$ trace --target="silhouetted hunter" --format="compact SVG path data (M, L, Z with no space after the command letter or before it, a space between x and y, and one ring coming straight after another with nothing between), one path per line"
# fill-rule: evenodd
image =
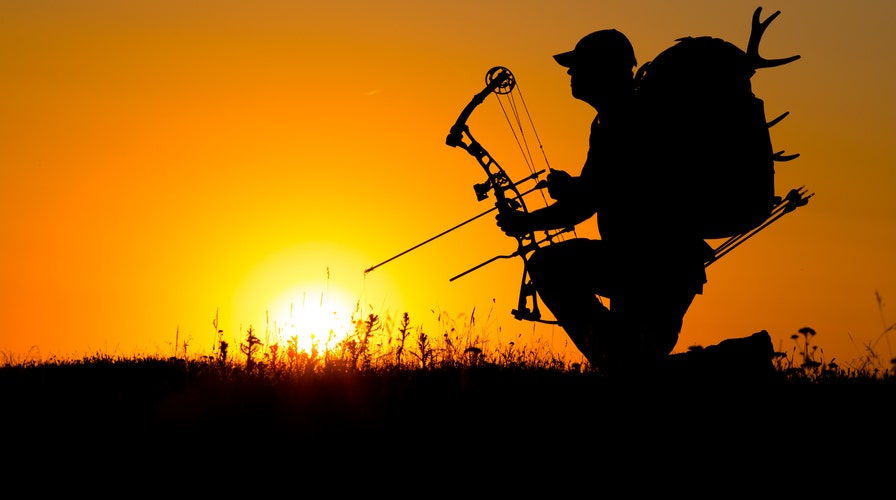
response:
M755 10L746 51L718 37L684 37L633 72L638 64L630 41L614 29L597 31L582 38L573 50L553 56L569 73L572 96L595 108L586 161L578 177L552 168L546 179L524 193L516 186L540 177L542 169L515 183L470 132L466 122L475 108L490 94L506 95L517 87L509 69L495 65L486 74L486 86L464 107L446 137L446 144L469 152L486 172L488 179L473 186L479 201L495 196L495 207L365 270L366 273L496 209L498 226L518 242L514 253L496 256L451 278L452 281L499 259L520 256L524 262L518 306L510 312L519 320L555 323L540 318L538 295L589 362L604 372L638 374L646 368L665 367L686 374L699 374L706 370L765 375L772 369L773 348L767 330L669 357L677 343L685 315L696 295L703 293L707 267L770 224L808 202L811 195L801 186L783 197L775 195L775 165L800 156L773 150L769 129L789 114L766 121L764 102L752 92L751 79L758 69L777 67L799 59L800 55L768 60L759 55L760 39L779 11L762 20L760 7ZM596 215L600 240L579 238L559 242L554 238ZM523 196L545 186L555 202L544 208L528 213ZM705 240L725 240L713 249Z
M671 353L679 338L683 317L706 280L704 264L712 255L712 249L697 232L689 230L663 200L676 196L663 180L662 169L644 160L636 131L634 68L638 65L631 43L621 32L610 29L594 32L581 39L572 51L554 55L554 59L568 70L572 96L592 106L598 112L592 124L587 158L578 177L556 169L547 176L549 194L555 201L547 207L532 212L504 211L496 217L499 227L511 237L531 231L572 227L596 214L601 239L577 238L538 248L529 259L529 272L538 294L577 347L592 364L604 370L639 369L656 363ZM606 307L598 297L610 299Z

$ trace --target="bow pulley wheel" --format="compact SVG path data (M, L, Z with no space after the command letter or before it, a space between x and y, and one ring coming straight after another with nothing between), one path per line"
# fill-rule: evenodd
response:
M486 80L487 87L491 85L494 80L504 80L495 88L494 92L501 95L510 93L516 85L514 76L507 67L496 66L487 71Z

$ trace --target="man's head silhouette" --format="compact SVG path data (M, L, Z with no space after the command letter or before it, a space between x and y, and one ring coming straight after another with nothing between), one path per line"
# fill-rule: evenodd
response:
M588 34L578 42L573 50L552 56L560 65L569 68L567 72L571 78L571 89L573 97L589 103L599 111L605 111L616 103L621 103L625 96L633 87L634 68L637 64L633 47L625 35L614 29L605 29Z

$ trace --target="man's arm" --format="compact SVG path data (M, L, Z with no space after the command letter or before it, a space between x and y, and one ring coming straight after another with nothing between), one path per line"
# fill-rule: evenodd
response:
M497 215L496 220L499 227L509 236L521 236L534 231L543 230L560 229L572 227L586 220L596 213L591 205L577 198L563 198L548 206L528 213L517 211L506 211Z

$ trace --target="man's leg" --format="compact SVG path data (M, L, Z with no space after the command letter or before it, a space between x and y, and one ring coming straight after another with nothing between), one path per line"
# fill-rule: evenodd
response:
M617 325L612 342L612 356L619 367L628 371L647 369L658 365L671 353L678 341L684 317L696 294L691 291L676 290L669 287L643 284L638 288L628 288L619 292L611 301L610 305L612 316Z
M599 300L598 295L607 297L615 282L612 268L605 268L611 261L607 255L606 242L581 238L552 244L536 250L528 261L529 274L544 305L549 309L575 345L592 364L599 365L605 356L606 347L604 340L611 327L612 320L610 312Z

